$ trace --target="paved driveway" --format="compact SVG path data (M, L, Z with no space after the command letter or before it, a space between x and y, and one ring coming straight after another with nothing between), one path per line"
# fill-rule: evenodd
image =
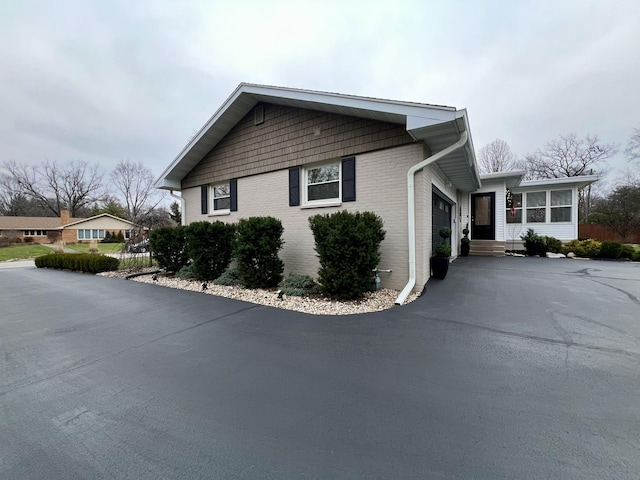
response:
M446 280L431 283L425 295L411 305L376 314L350 317L317 317L144 284L71 273L21 268L0 271L0 478L549 478L638 478L640 467L640 369L640 271L637 264L539 259L465 259L455 261Z

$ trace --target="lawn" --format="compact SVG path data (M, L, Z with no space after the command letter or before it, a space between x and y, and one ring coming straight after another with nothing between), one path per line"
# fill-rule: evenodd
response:
M99 253L119 253L122 251L123 245L122 243L97 243L96 245ZM88 253L90 248L90 244L86 243L82 244L66 244L66 248L72 249L84 253Z
M22 259L33 258L54 252L51 248L35 244L28 244L26 245L13 245L0 248L0 261L4 261L16 259Z

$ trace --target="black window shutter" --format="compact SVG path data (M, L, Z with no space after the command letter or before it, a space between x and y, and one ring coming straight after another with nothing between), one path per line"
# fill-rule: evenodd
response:
M300 206L300 180L299 167L291 167L289 170L289 206Z
M205 185L201 187L201 213L203 214L207 214L208 212L208 187L209 186Z
M231 179L230 182L230 211L234 212L238 210L237 195L237 179Z
M355 157L350 157L342 159L342 202L351 202L356 200L356 188L355 165Z

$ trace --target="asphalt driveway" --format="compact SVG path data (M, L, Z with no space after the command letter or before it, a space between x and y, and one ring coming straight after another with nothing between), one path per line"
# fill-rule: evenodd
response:
M375 314L343 317L318 317L145 284L65 272L18 268L0 270L0 478L352 478L638 478L640 471L640 304L640 264L589 261L504 258L466 258L455 261L445 281L431 282L424 296L410 305Z

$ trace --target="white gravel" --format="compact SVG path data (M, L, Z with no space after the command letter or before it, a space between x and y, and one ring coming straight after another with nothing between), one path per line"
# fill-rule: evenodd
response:
M392 308L399 292L391 289L383 289L367 294L363 299L356 301L333 301L323 297L302 297L284 296L283 300L278 299L275 290L253 289L247 289L236 286L222 286L207 282L207 289L203 291L201 281L180 279L162 274L158 274L155 282L150 274L132 278L131 281L155 284L160 286L185 290L196 291L204 294L215 295L240 300L257 304L318 315L344 315L375 312ZM111 277L122 278L130 272L117 271L119 272L106 272L98 275ZM407 299L406 303L414 301L419 295L413 292Z

